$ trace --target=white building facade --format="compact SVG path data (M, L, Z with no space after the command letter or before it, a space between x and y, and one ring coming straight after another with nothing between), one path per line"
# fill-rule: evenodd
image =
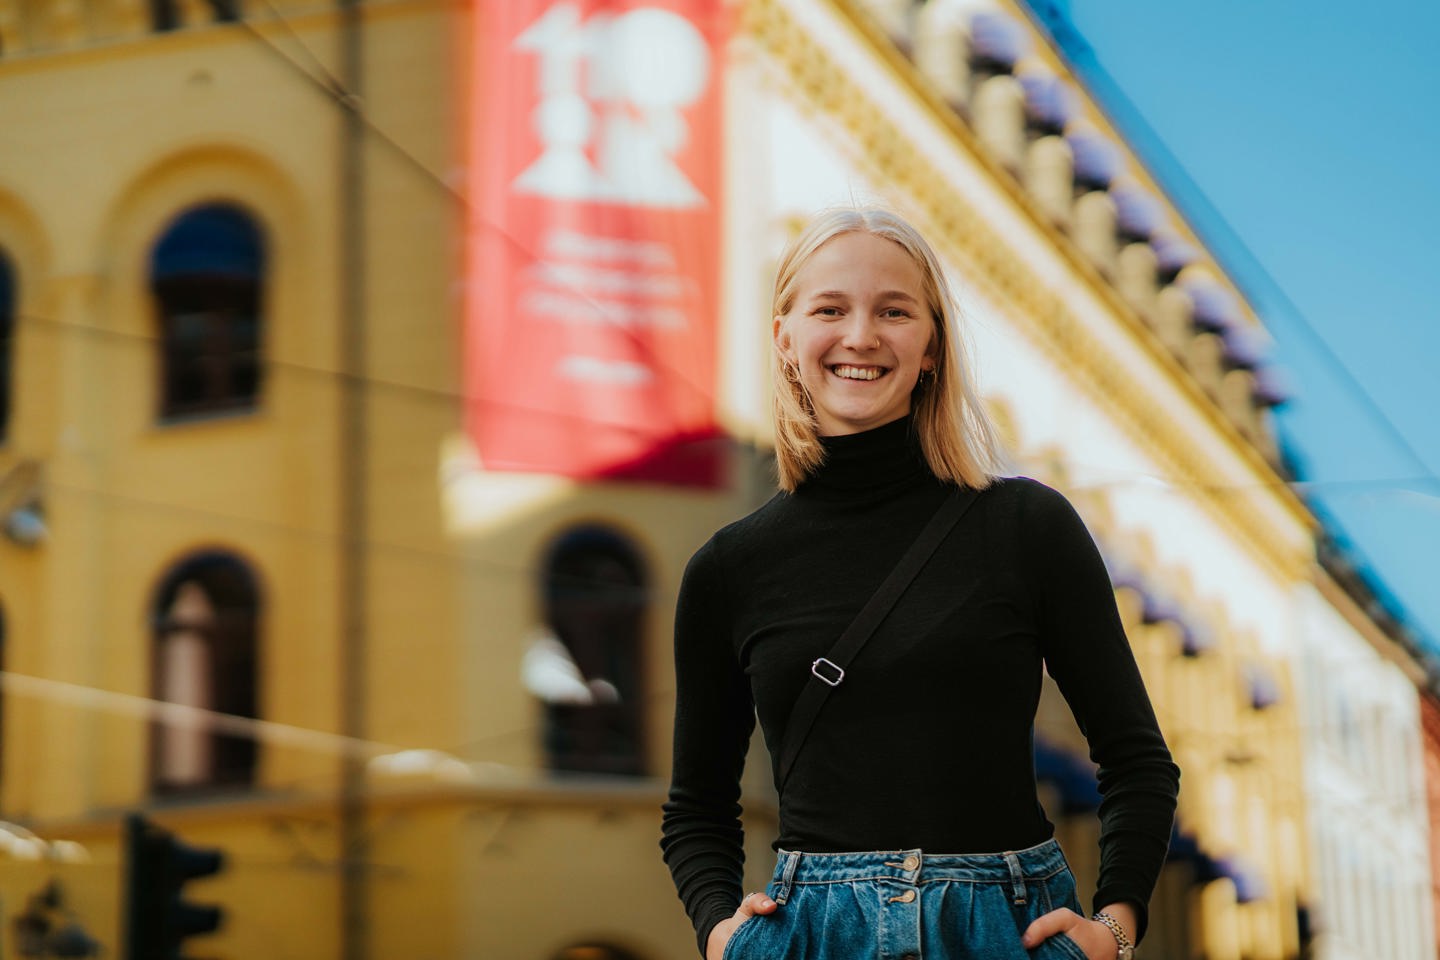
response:
M1057 485L1081 508L1112 568L1138 657L1183 775L1176 852L1152 906L1157 920L1142 956L1299 957L1313 941L1322 956L1422 957L1434 939L1414 671L1386 659L1384 638L1339 589L1316 590L1315 519L1290 489L1268 420L1269 379L1253 348L1266 340L1261 322L1019 6L980 0L863 3L834 0L764 0L743 4L729 90L729 219L723 419L734 434L765 443L769 284L773 263L794 225L820 206L878 201L899 209L933 239L958 292L982 392L1009 431L1017 470ZM1054 704L1046 703L1036 735L1083 757L1083 745ZM1073 864L1087 869L1085 818L1055 817Z
M1317 957L1336 960L1367 957L1424 958L1433 956L1434 933L1430 891L1429 833L1416 672L1334 587L1322 581L1319 587L1298 590L1295 602L1297 631L1296 670L1300 678L1308 819L1318 888Z

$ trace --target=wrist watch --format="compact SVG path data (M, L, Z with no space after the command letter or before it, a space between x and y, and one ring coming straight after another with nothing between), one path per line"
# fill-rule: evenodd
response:
M1134 946L1131 942L1122 925L1112 916L1103 912L1097 912L1092 916L1092 920L1102 923L1111 931L1117 942L1117 953L1116 960L1134 960Z

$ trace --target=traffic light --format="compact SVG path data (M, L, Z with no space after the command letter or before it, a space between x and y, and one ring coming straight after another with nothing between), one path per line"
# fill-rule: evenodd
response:
M185 845L168 831L133 813L126 818L125 861L127 898L125 939L127 960L183 960L184 941L189 937L214 932L222 925L223 913L218 906L188 903L183 897L185 884L191 880L215 874L224 867L224 855L220 850L196 848Z

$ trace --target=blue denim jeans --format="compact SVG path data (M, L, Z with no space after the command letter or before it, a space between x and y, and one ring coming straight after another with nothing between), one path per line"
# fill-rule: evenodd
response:
M725 946L725 960L1087 960L1084 951L1065 934L1058 934L1028 952L1019 938L1031 921L1059 906L1080 912L1073 877L1058 843L1052 839L1029 849L1001 854L927 855L920 850L827 854L780 851L767 894L780 905L773 914L756 916L742 922Z

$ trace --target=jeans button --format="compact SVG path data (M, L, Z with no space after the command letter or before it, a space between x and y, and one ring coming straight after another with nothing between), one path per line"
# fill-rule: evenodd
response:
M895 903L908 903L913 902L916 898L916 893L914 889L909 889L897 896L890 898L888 902Z
M907 871L912 871L918 868L920 864L919 858L913 854L905 857L902 863L902 868Z

